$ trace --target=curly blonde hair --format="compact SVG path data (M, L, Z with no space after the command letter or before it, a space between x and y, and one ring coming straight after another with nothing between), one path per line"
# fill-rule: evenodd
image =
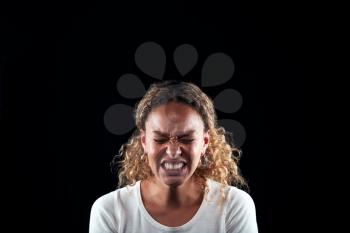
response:
M197 111L203 120L205 131L209 131L209 142L206 154L208 161L208 166L204 167L198 166L194 174L195 178L199 181L203 191L206 195L209 191L207 185L206 180L211 179L221 184L221 201L225 200L225 194L224 190L227 185L231 185L240 188L248 190L248 186L240 173L238 166L238 162L241 156L241 150L234 145L228 136L231 134L222 127L218 126L217 118L212 100L197 86L193 83L173 80L169 80L160 82L153 83L140 101L136 105L134 112L134 117L136 125L136 129L133 133L128 142L122 145L119 151L119 155L115 156L111 163L112 170L119 172L119 181L118 188L128 185L133 185L139 180L145 180L153 175L148 163L148 157L144 153L140 138L140 129L145 130L145 124L147 117L152 110L158 106L165 104L171 101L187 104Z

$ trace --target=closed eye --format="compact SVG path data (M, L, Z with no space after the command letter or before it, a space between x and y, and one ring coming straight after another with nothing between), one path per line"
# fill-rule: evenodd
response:
M159 144L162 144L167 141L165 140L160 140L154 139L155 142Z
M179 141L179 142L184 144L188 144L194 141L194 139L182 139L180 140ZM165 139L161 140L155 139L153 140L158 144L162 144L166 142L168 140L163 140Z
M185 144L188 144L194 141L194 139L182 139L179 141Z

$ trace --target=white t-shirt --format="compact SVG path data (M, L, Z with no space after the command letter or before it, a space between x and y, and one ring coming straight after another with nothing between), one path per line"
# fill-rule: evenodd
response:
M213 233L222 233L226 232L233 233L258 233L256 217L255 206L253 201L249 194L233 186L227 186L225 190L227 197L221 210L217 206L220 195L220 183L209 179L207 182L209 189L208 196L204 198L199 209L193 217L186 223L177 227L170 227L163 225L152 218L145 208L142 201L140 189L140 180L133 186L127 186L116 190L106 194L97 199L92 206L90 216L89 233L156 233L160 232Z

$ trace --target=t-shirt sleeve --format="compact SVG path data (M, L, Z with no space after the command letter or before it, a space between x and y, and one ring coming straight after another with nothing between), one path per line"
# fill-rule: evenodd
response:
M90 214L89 231L89 233L117 233L117 225L114 208L115 208L114 203L113 197L111 194L107 194L99 198L93 203Z
M249 194L239 189L234 188L229 191L228 196L228 200L226 212L226 233L258 233L258 228L257 224L256 215L255 205L253 200Z

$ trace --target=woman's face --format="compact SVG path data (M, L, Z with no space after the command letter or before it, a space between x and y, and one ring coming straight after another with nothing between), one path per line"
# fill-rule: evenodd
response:
M148 155L149 165L157 181L168 186L177 186L182 184L188 180L194 173L199 163L201 154L203 154L207 148L209 141L209 136L208 132L204 132L204 124L199 114L192 108L185 104L175 102L171 102L165 105L162 105L152 110L148 116L145 125L145 131L141 130L141 142L144 150Z

